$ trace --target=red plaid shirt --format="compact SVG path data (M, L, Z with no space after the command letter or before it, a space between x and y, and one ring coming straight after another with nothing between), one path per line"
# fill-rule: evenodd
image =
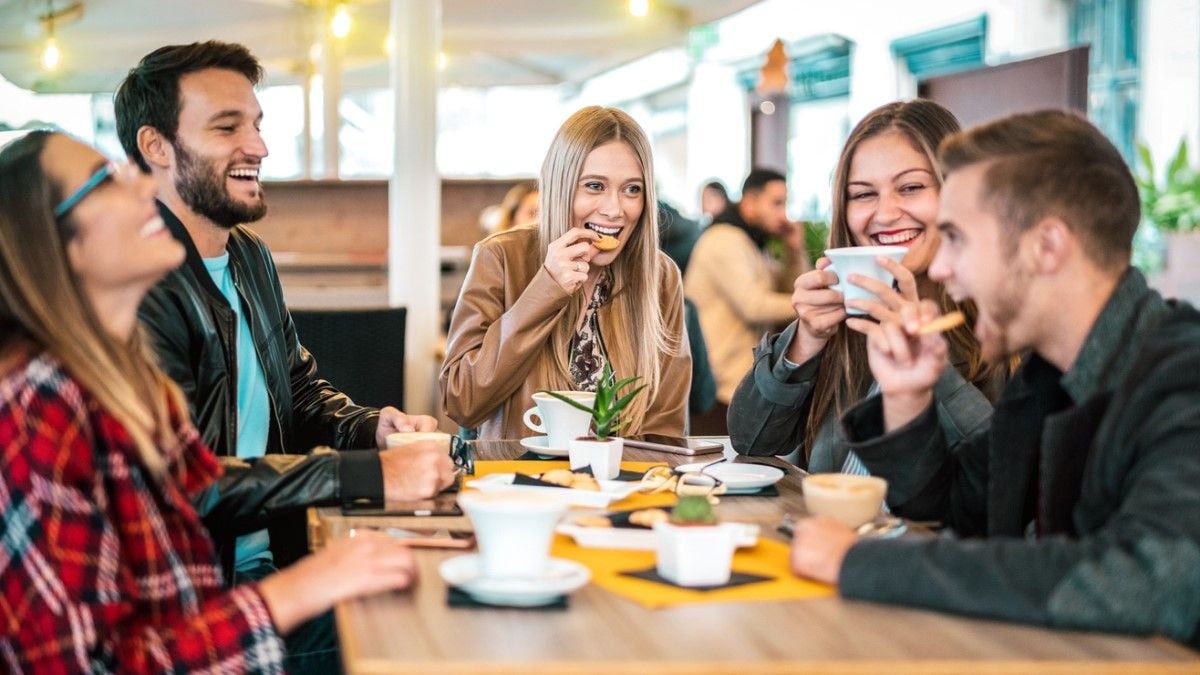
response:
M190 423L177 421L177 447L163 449L169 468L168 477L158 480L143 466L128 433L47 354L26 361L0 378L0 453L0 613L4 630L0 640L0 663L12 671L45 674L76 672L283 672L284 645L254 584L226 590L212 542L187 498L219 475L219 465Z

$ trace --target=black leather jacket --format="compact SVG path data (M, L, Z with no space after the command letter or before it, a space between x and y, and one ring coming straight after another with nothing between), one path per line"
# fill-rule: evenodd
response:
M226 571L231 572L234 537L268 527L276 564L283 566L306 551L303 511L308 506L363 499L382 500L382 474L376 451L342 453L314 447L373 448L379 411L356 404L317 375L317 366L311 354L300 344L290 315L284 303L277 272L265 243L246 227L233 227L228 241L229 263L266 381L271 411L267 456L257 459L236 458L237 406L236 315L216 286L184 226L161 202L158 209L171 232L187 249L186 261L156 285L142 303L138 315L166 373L180 384L189 402L192 418L206 442L221 459L224 471L220 481L193 501L222 553Z

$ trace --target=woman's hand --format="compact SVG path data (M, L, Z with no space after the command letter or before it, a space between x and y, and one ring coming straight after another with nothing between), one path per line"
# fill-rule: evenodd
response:
M590 268L589 262L597 251L591 244L599 238L599 234L583 228L572 228L563 235L549 244L544 266L548 273L569 295L579 290L587 279Z
M896 280L899 291L876 279L858 274L849 275L848 282L873 293L877 300L857 299L849 301L849 306L864 311L878 322L896 321L902 308L906 306L915 306L920 301L915 278L912 272L901 264L886 257L880 256L875 260L878 264L892 274ZM863 325L856 321L846 324L852 328Z
M829 287L838 282L838 275L826 269L832 264L828 258L822 257L816 262L816 268L797 277L791 301L798 318L798 329L786 355L789 361L799 364L809 360L821 350L847 317L842 293Z
M329 609L339 601L390 590L406 588L412 585L417 575L416 565L410 549L402 543L379 533L359 532L355 537L331 540L326 547L283 570L269 576L259 583L258 588L268 607L280 633L286 633L301 623Z

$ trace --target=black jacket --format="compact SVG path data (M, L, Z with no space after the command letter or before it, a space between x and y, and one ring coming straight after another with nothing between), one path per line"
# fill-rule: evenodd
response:
M219 482L194 501L219 548L228 574L231 570L234 537L268 527L277 565L282 566L305 552L304 507L365 498L377 501L382 499L382 473L376 452L309 451L320 445L343 449L373 447L379 411L356 404L317 375L316 362L299 341L284 301L276 270L265 243L246 227L233 227L228 241L229 265L265 376L271 410L267 456L256 460L236 458L237 408L236 315L212 280L183 224L161 202L158 209L171 232L187 249L186 261L151 289L140 308L139 317L166 373L179 383L189 401L191 416L206 442L219 457L225 470Z
M849 411L844 421L854 449L872 473L889 480L889 503L896 513L913 518L942 520L967 539L867 540L853 546L842 565L840 580L842 595L1053 626L1134 633L1160 633L1196 645L1200 620L1200 387L1200 313L1189 306L1169 304L1147 287L1141 274L1130 269L1097 320L1070 371L1064 374L1035 354L1024 363L997 402L991 424L950 452L932 410L900 429L883 435L880 401L870 400Z

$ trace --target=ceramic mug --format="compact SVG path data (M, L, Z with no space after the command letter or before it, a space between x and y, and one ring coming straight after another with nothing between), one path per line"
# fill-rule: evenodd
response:
M843 294L845 303L854 300L874 300L878 297L870 291L848 282L848 277L852 274L858 274L876 279L890 287L894 282L894 276L876 262L876 257L883 256L899 262L909 250L904 246L857 246L831 249L825 250L824 255L834 263L825 269L838 274L839 282L830 288ZM849 315L865 315L866 311L850 307L847 303L846 310Z

